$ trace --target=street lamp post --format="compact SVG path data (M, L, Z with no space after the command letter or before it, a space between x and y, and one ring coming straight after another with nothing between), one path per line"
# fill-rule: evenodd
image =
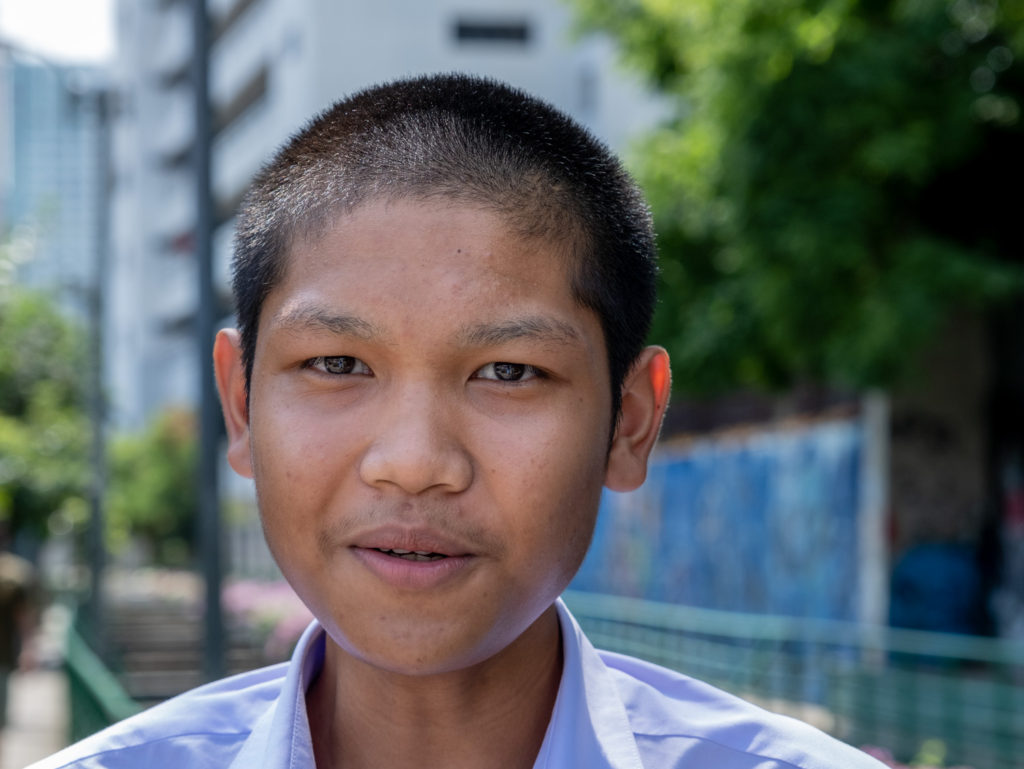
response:
M209 681L225 675L224 628L220 594L222 581L221 532L218 485L220 418L212 361L212 345L218 317L216 294L213 281L212 253L213 206L210 171L212 131L209 98L209 19L205 0L193 0L193 78L195 97L195 131L196 215L195 238L198 280L198 305L196 339L199 358L200 393L198 483L199 542L205 586L204 674Z
M106 432L107 413L103 371L105 290L109 269L110 140L109 117L111 93L103 88L98 88L87 93L84 97L94 105L97 128L96 159L96 181L97 193L95 234L94 277L89 294L89 314L91 330L91 367L92 379L89 396L92 431L91 451L92 479L90 491L90 527L89 531L90 587L89 619L93 645L98 653L102 653L105 642L103 617L104 605L103 578L106 564L105 521L105 503L107 483Z

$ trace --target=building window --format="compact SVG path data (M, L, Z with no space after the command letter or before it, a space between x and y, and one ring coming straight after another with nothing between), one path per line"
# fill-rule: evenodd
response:
M454 34L456 42L460 44L475 43L496 43L518 45L524 46L530 42L531 32L529 24L524 20L499 20L459 19L455 21Z

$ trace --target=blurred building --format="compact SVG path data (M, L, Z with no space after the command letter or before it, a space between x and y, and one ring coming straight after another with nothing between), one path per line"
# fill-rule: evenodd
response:
M94 67L61 65L46 62L0 45L0 239L6 242L5 257L14 264L10 277L18 284L52 292L67 311L84 318L87 310L87 292L94 285L98 218L103 205L98 189L100 120L91 97L100 74Z
M382 0L373 4L322 0L210 0L210 86L213 115L212 184L216 209L215 262L223 315L231 313L228 274L234 213L252 176L278 145L314 114L342 96L373 83L409 74L458 70L494 76L534 92L566 110L612 146L624 150L630 135L651 124L661 112L652 98L615 71L612 45L601 39L572 40L569 9L548 0L478 0L468 3L449 0ZM198 396L197 357L192 334L197 301L194 247L195 197L191 157L194 135L194 108L191 73L193 45L192 7L188 0L133 0L120 2L117 19L119 52L116 75L122 91L116 143L115 270L111 291L114 332L108 341L114 373L112 418L119 427L138 427L167 404L193 404Z

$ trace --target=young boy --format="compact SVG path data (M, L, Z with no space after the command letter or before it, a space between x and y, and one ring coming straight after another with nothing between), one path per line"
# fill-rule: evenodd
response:
M291 663L214 683L147 711L38 765L42 769L89 767L501 768L859 769L881 765L803 724L766 713L699 682L637 660L594 651L558 597L574 575L590 542L602 486L625 491L641 485L669 395L669 366L664 349L644 346L654 300L655 259L652 231L644 198L606 149L554 109L503 85L460 75L401 81L359 93L317 117L258 176L239 216L235 269L239 329L219 334L214 353L233 469L255 481L264 532L282 572L317 619L300 640Z

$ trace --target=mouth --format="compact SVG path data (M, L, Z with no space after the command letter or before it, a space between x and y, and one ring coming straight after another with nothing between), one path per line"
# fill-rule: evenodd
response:
M375 534L350 548L354 557L380 581L401 592L439 589L464 574L469 574L479 557L464 550L464 546L420 531L417 536L412 536L404 534Z
M377 551L389 556L409 561L422 562L436 561L448 558L450 556L443 554L434 552L418 550L407 550L396 548L371 548Z

